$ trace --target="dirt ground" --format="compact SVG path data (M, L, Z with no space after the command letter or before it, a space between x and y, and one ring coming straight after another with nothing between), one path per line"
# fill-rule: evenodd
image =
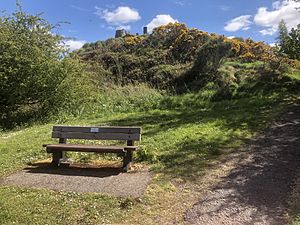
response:
M133 169L127 173L123 173L121 169L116 166L116 167L103 168L96 165L85 165L84 167L80 164L72 164L67 167L54 168L49 165L49 161L43 163L37 163L7 177L0 181L0 185L10 186L8 185L33 188L42 188L60 191L65 191L85 193L103 193L115 196L119 196L126 197L130 196L135 197L139 197L145 192L148 185L151 180L151 175L146 168Z
M296 104L291 107L271 126L264 131L261 135L250 141L242 148L218 166L220 168L205 176L213 183L202 195L202 196L192 208L186 211L185 216L186 224L250 224L289 224L288 202L296 176L300 168L300 104Z

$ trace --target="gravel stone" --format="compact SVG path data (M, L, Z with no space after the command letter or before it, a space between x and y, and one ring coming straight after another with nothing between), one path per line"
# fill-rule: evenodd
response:
M293 185L293 183L300 168L300 104L295 104L283 114L280 119L275 122L260 135L241 148L238 152L243 152L246 157L242 157L220 181L213 185L206 191L201 196L197 203L190 209L186 211L185 216L186 224L197 224L214 225L225 224L236 225L253 224L257 225L268 224L274 225L289 224L288 209L288 201Z

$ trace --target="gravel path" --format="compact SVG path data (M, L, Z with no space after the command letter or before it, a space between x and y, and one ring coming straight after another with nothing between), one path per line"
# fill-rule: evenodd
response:
M221 224L289 224L287 209L288 205L287 201L291 192L292 185L298 170L300 169L300 105L295 104L276 122L261 135L255 139L251 140L241 151L242 153L238 156L239 160L232 165L232 160L224 163L221 167L231 167L226 175L222 174L217 184L209 188L192 208L186 212L185 219L187 224L203 224L207 225L212 224L216 225Z
M31 166L7 177L0 181L0 185L8 186L12 185L14 186L34 188L42 188L60 191L66 191L86 193L103 193L116 196L128 197L126 196L139 197L144 193L148 185L151 180L151 176L147 169L140 169L136 171L126 173L122 173L120 169L116 168L99 168L90 166L86 168L82 168L82 165L71 165L70 167L52 168L48 163L44 163L38 166Z

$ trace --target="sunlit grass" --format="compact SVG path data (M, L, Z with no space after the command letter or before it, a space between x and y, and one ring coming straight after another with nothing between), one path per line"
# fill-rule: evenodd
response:
M262 95L246 95L246 97L220 101L211 101L214 91L204 90L197 93L191 93L175 96L165 96L146 87L131 88L133 93L127 103L121 104L128 90L128 86L107 97L108 102L115 98L113 105L107 106L108 111L102 112L97 110L92 113L69 117L67 113L55 122L43 125L34 125L30 127L0 132L0 179L20 169L37 160L43 160L50 157L41 146L46 143L57 143L51 137L52 126L57 124L74 125L98 125L139 126L143 127L142 140L138 145L142 148L134 156L134 161L148 164L154 173L154 179L144 196L138 199L113 197L99 194L80 194L42 190L33 190L24 188L0 187L0 224L87 224L132 223L155 224L158 216L167 220L182 222L184 210L192 204L191 200L198 194L189 190L181 191L171 183L174 179L195 184L205 172L207 165L218 160L219 156L223 154L229 154L258 132L264 128L297 97L284 92L280 93L272 92ZM103 157L93 154L81 154L71 153L70 157L79 162L92 162ZM139 100L139 92L143 92L143 101L138 102L139 106L134 106L134 102ZM115 157L108 157L109 160L120 160ZM131 110L131 105L137 109ZM121 109L116 110L119 104Z

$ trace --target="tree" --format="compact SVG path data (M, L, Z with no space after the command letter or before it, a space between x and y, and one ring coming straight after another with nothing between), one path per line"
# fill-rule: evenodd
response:
M47 110L46 107L53 107L55 102L53 97L57 94L61 85L67 76L72 76L72 73L80 73L73 60L67 57L65 49L61 43L63 37L53 34L52 30L54 26L50 24L38 15L29 15L23 12L20 5L17 3L18 9L11 15L3 15L0 19L0 113L0 119L5 120L13 115L39 109Z
M290 58L295 59L300 59L300 24L296 27L298 28L292 28L290 34L289 32L290 46L288 54Z
M280 48L279 51L280 53L285 55L292 59L300 59L300 24L296 27L298 28L292 28L290 32L288 32L288 30L284 21L282 20L279 24L279 29L278 44Z
M278 39L277 37L278 43L278 44L280 47L280 51L281 53L285 53L288 52L289 40L288 30L286 24L284 20L281 20L278 26L279 34Z

